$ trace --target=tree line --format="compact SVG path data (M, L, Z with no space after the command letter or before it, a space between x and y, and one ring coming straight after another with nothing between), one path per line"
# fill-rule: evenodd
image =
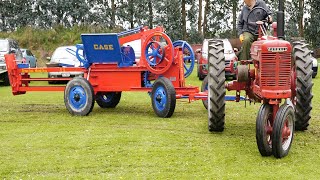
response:
M191 43L199 43L205 38L237 38L236 29L237 17L243 5L243 1L235 0L164 0L160 1L144 0L86 0L82 1L76 0L2 0L0 3L0 31L14 31L22 27L28 26L33 28L48 29L58 26L62 26L66 28L77 26L97 26L110 29L127 29L136 27L142 25L146 25L152 28L158 25L164 26L166 33L170 36L172 40L184 39ZM318 0L286 0L285 3L285 30L287 38L294 37L303 37L315 47L320 47L320 27L320 6ZM278 0L265 0L270 7L273 13L274 20L276 20L276 14L278 7Z

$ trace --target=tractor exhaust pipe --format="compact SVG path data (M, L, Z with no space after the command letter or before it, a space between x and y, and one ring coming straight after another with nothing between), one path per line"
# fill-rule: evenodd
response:
M279 0L279 8L277 14L277 34L279 39L285 39L284 36L284 23L285 25L284 18L284 0Z

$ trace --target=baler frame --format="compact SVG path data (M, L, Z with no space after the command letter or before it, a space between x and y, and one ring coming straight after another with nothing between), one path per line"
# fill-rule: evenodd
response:
M161 117L170 117L174 111L176 99L187 98L189 102L197 100L203 100L207 99L207 92L200 92L198 87L185 85L185 69L184 62L185 58L195 58L193 57L186 57L183 53L186 49L193 53L189 45L185 42L181 42L174 46L169 37L165 36L163 27L157 27L153 29L146 27L138 27L138 28L117 34L118 38L118 42L120 46L131 41L141 39L141 47L142 54L139 62L130 62L134 65L123 66L119 67L119 60L104 62L82 62L85 67L63 67L29 68L23 64L18 64L13 55L7 55L6 60L12 92L15 95L24 94L28 91L65 91L65 104L71 103L66 101L66 94L68 86L55 85L41 86L31 86L30 81L61 81L70 80L69 83L74 80L84 82L85 85L87 81L92 88L93 93L86 92L93 95L93 101L97 98L96 96L101 94L104 98L111 93L117 92L128 91L152 92L153 88L149 83L148 87L143 81L155 80L154 84L160 79L167 79L164 89L159 90L166 92L167 85L174 89L174 99L167 99L167 97L161 97L165 100L175 101L171 108L171 112L164 115L157 115ZM73 72L75 71L84 73L84 78L77 77L73 79L69 78L34 78L29 75L35 73L60 72ZM158 57L153 57L149 62L145 59L153 55L142 49L151 45L151 49L155 49L164 56L160 64L150 65L150 61L154 62L158 61ZM82 108L70 110L67 106L67 108L71 114L78 115L87 115L91 112L92 107L86 112L80 112ZM167 42L165 47L160 46L157 40L164 37ZM79 49L84 48L84 54L86 51L86 44L78 45L77 55ZM85 88L75 89L84 94ZM159 111L158 107L153 107L155 111ZM89 105L90 106L95 104L90 102Z

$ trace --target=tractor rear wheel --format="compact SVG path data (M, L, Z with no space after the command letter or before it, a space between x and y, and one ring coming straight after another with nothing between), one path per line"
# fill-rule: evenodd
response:
M271 105L267 104L262 104L259 110L256 121L256 140L259 151L262 156L268 156L272 155L272 142L271 138L272 130L272 119L273 113Z
M221 132L224 130L225 120L225 96L226 92L225 85L225 65L224 48L222 40L210 40L208 44L208 64L209 66L208 73L208 127L209 131L214 131Z
M98 92L95 97L95 99L98 105L102 108L115 108L119 102L121 98L121 92Z
M312 76L313 73L312 68L312 62L311 58L310 51L307 47L306 43L302 41L297 41L293 43L293 59L295 63L296 71L296 88L295 86L296 94L296 98L293 98L293 102L295 105L295 113L296 119L295 126L296 130L301 130L299 131L307 130L311 116L310 115L312 108L311 102L313 97L312 92L312 85L313 87Z
M202 84L201 88L201 92L209 91L208 90L208 76L206 76L203 81ZM202 102L205 108L208 109L208 99L204 100L202 100Z
M276 114L276 115L273 126L272 139L272 147L273 155L277 158L281 158L287 155L290 149L294 134L294 127L295 117L293 108L289 105L285 104L281 106Z
M88 81L82 77L76 77L78 78L74 78L67 83L64 93L64 99L65 105L70 114L74 115L85 116L89 114L92 110L94 106L94 92L92 87L89 81Z
M170 80L164 77L159 77L154 83L152 90L151 96L152 106L155 113L160 117L166 118L171 117L175 109L176 101L176 92Z

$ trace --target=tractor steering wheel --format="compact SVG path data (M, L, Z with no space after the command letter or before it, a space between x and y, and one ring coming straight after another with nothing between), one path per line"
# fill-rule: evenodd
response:
M257 34L259 26L257 25L261 23L258 23L258 21L261 21L265 23L267 22L268 14L267 10L261 7L254 7L249 13L247 17L247 20L248 26L247 26L249 31L254 32L255 32L255 35L259 35ZM250 21L249 23L249 19L253 19L255 20L254 22ZM249 18L250 17L252 18Z

